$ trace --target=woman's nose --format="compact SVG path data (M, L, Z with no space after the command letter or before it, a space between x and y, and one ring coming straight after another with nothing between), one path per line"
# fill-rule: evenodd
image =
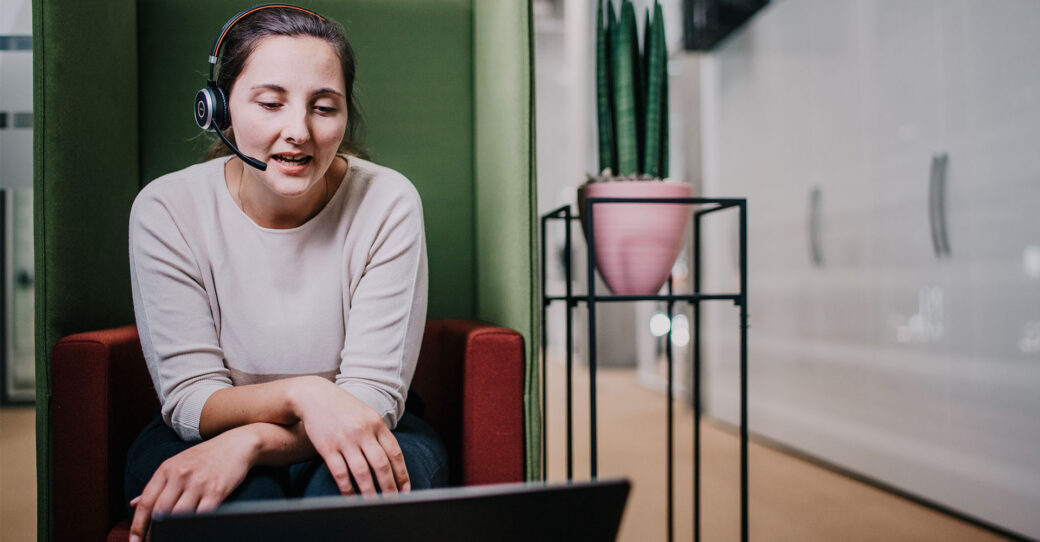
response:
M285 123L283 126L282 134L285 140L297 144L301 144L309 140L310 132L306 108L301 109L297 108L293 108L288 111L284 118Z

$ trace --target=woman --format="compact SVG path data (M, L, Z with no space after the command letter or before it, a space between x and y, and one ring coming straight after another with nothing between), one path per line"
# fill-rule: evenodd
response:
M244 154L267 162L267 170L251 167L238 158L223 156L156 179L137 195L130 217L130 256L135 312L145 356L162 405L161 414L138 436L127 457L126 493L134 510L130 540L141 539L153 514L211 510L224 501L334 494L397 492L443 484L447 480L445 450L430 427L403 410L425 323L427 272L421 205L415 188L402 175L349 153L356 141L359 117L353 92L355 60L341 27L303 9L270 7L250 13L232 25L222 43L217 85L227 93L233 139Z

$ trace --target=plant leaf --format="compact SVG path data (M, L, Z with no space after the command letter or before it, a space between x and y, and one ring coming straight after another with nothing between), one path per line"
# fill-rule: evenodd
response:
M635 72L633 53L633 43L636 38L633 32L635 27L633 6L629 0L623 0L620 18L612 41L613 73L613 85L614 89L618 167L615 173L620 176L638 174L639 162L638 134L636 121Z
M613 110L612 106L609 43L609 36L614 18L612 6L605 9L610 11L610 17L609 22L603 5L611 0L597 0L596 57L596 89L599 159L599 173L608 168L616 171Z
M654 177L662 177L661 159L662 117L665 94L664 88L667 75L667 53L665 49L663 16L660 4L655 1L655 10L653 22L647 26L647 32L650 36L648 58L648 90L643 154L646 158L644 172Z

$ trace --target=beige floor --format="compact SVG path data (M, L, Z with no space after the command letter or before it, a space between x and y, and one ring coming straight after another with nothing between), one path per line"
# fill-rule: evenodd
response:
M749 448L750 539L758 541L967 541L1002 540L992 533L768 447L752 443ZM631 370L600 370L597 379L600 478L623 476L632 480L633 488L621 526L621 542L666 541L666 502L665 397L640 386ZM739 541L739 439L731 432L702 421L702 541ZM692 540L692 412L676 404L676 540ZM561 364L549 363L549 454L548 471L550 480L565 480L564 371ZM588 478L588 373L575 371L575 471L576 479Z
M36 539L36 484L35 461L35 411L29 407L8 407L0 409L0 542L15 542L30 541Z
M749 450L751 539L758 541L867 541L969 541L1001 540L986 531L754 442ZM665 437L663 397L638 385L633 371L600 371L597 381L599 386L600 477L626 476L634 483L623 521L620 539L625 542L665 541ZM36 528L34 417L32 408L0 408L0 542L34 540ZM702 540L715 541L739 540L738 439L730 432L702 422L703 483L702 490ZM563 400L563 368L552 362L549 375L550 393L549 444L549 476L552 481L565 479ZM576 478L588 478L588 421L586 373L575 371L576 457ZM677 540L692 539L692 469L689 460L679 460L676 466ZM679 404L676 409L676 458L689 458L692 454L692 414Z

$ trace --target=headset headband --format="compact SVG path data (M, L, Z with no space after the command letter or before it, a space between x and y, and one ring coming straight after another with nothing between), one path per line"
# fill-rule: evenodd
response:
M210 55L208 60L209 64L209 82L215 83L214 75L215 67L223 40L232 27L241 19L255 12L269 8L284 8L293 9L313 15L324 22L326 19L317 13L301 7L293 5L272 3L255 6L242 11L228 20L222 29L215 41Z
M311 10L288 4L266 4L255 6L242 11L227 21L214 43L209 59L209 78L206 86L196 94L194 105L194 112L195 120L199 127L208 131L214 131L225 145L247 164L264 172L268 166L262 161L244 154L226 138L222 131L230 126L231 122L227 96L226 92L217 85L214 79L215 68L223 41L231 28L243 18L262 9L273 8L283 8L295 10L312 15L325 22L325 18Z

